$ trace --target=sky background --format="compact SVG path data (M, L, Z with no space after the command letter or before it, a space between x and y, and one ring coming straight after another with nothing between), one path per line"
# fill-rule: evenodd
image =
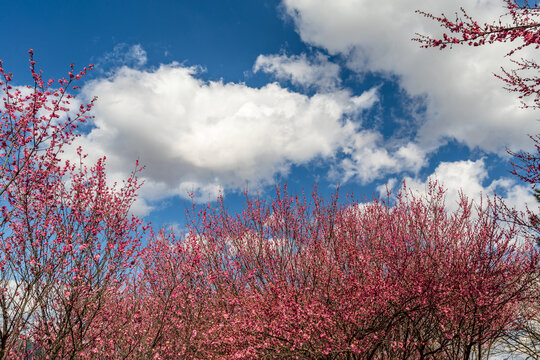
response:
M31 83L27 51L33 47L38 67L44 70L45 79L65 76L72 62L78 69L91 63L97 67L82 81L78 101L85 102L97 95L93 121L85 126L77 142L89 155L89 162L106 155L109 178L118 181L128 176L137 158L147 167L140 176L145 182L133 212L158 225L182 226L190 192L198 203L214 201L221 190L229 207L241 207L244 189L270 199L276 185L288 184L292 192L310 192L316 182L322 195L330 194L339 184L342 193L353 193L359 198L371 199L386 192L386 186L395 191L404 180L412 188L422 192L431 176L446 185L449 208L455 208L459 190L474 198L496 192L520 209L534 202L529 188L510 175L508 150L531 150L533 144L526 135L540 133L539 111L521 109L515 95L504 91L502 82L493 76L502 67L513 68L507 54L517 43L478 48L456 47L450 51L420 48L412 39L416 33L441 35L441 27L413 12L417 9L451 15L463 5L475 18L492 22L504 13L503 2L494 0L398 1L343 0L125 1L33 1L4 1L0 21L3 37L0 55L6 70L13 73L16 86ZM534 49L525 49L517 56L532 59ZM66 159L74 155L74 151L66 151Z

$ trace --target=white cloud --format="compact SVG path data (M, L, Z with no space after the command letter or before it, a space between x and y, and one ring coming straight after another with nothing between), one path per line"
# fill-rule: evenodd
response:
M289 56L285 55L259 55L253 67L254 72L261 71L272 74L279 80L287 80L296 85L299 85L307 88L312 87L318 88L322 90L328 90L335 89L340 83L339 73L341 68L336 64L329 62L327 56L319 53L309 60L305 54Z
M418 172L426 163L426 155L418 146L413 143L408 143L393 150L389 150L384 146L382 137L380 133L368 130L364 130L355 134L351 143L344 151L349 156L343 160L340 165L339 177L345 182L351 179L355 179L363 183L367 183L388 174L399 173L405 171Z
M425 181L417 178L405 177L406 186L410 189L422 193L426 191L429 180L433 181L435 180L446 189L446 204L449 210L457 210L461 192L470 199L478 201L481 197L492 196L496 193L503 198L508 205L522 212L528 206L532 209L536 205L536 201L529 187L523 185L517 184L515 180L510 178L501 178L493 180L488 184L484 184L488 179L488 173L483 158L476 161L470 161L442 162L429 177Z
M418 8L439 15L442 11L451 17L462 6L480 20L496 20L504 11L502 2L469 0L457 1L406 0L381 2L365 0L283 0L284 9L293 19L303 41L326 50L331 54L339 54L343 56L351 69L360 72L379 72L397 75L400 84L411 96L426 95L427 107L426 122L419 128L417 142L422 148L431 151L449 138L453 138L472 147L479 147L488 151L503 153L506 145L516 149L529 145L526 135L540 132L540 125L534 112L521 109L516 96L502 89L503 83L494 77L492 73L500 73L500 66L513 67L505 55L515 44L503 44L481 47L455 47L451 50L420 49L418 43L411 41L416 32L424 34L442 34L438 24L413 12ZM520 57L533 58L533 48L521 51Z
M105 54L97 61L96 67L99 71L111 74L110 69L115 69L124 66L128 66L136 68L140 68L147 64L147 54L140 44L131 45L131 46L125 43L120 43L115 46L112 51Z
M356 97L344 89L308 96L290 91L274 83L256 89L242 84L203 81L197 78L196 69L173 63L151 71L145 71L124 67L108 78L95 80L85 85L82 91L89 97L96 95L98 100L93 110L95 118L91 132L77 139L77 145L81 145L92 159L106 154L110 179L118 181L129 174L137 157L146 167L143 176L145 184L141 190L142 199L135 204L142 214L150 210L147 200L155 200L175 195L186 196L189 191L200 201L214 200L221 189L243 189L248 181L250 187L271 183L275 175L288 173L291 164L301 165L317 158L332 159L339 149L350 147L354 138L360 147L366 145L357 139L363 136L357 134L358 124L349 119L374 103L377 98L375 89Z
M142 66L146 64L147 62L147 56L146 51L139 45L141 44L137 44L132 46L131 46L126 54L125 53L125 58L129 61L134 61L137 66Z

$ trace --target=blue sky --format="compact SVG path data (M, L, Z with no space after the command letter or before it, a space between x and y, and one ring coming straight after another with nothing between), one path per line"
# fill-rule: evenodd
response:
M27 49L34 48L37 62L47 78L64 76L72 62L81 67L93 62L97 68L83 81L79 101L98 96L94 121L85 128L78 142L89 154L90 161L106 154L111 180L125 179L138 157L145 166L145 183L133 211L156 224L182 225L187 192L194 191L198 202L212 201L220 190L232 208L240 206L244 188L270 198L275 185L287 183L294 192L310 191L316 181L322 194L328 194L339 184L343 191L371 199L386 186L396 189L404 179L412 188L422 191L429 176L437 178L447 186L450 208L455 204L459 188L473 198L496 191L518 208L534 203L528 188L511 177L505 149L531 149L527 134L539 133L538 112L521 109L514 95L503 91L501 82L492 76L503 66L512 67L505 55L514 44L480 48L455 48L451 51L425 50L410 40L416 32L441 34L437 25L414 13L415 9L451 14L462 6L479 19L496 19L504 12L502 1L449 0L442 3L423 0L374 2L369 0L157 1L21 1L3 3L0 25L4 34L1 56L5 68L14 74L16 85L29 83ZM532 50L526 50L520 56L533 57Z

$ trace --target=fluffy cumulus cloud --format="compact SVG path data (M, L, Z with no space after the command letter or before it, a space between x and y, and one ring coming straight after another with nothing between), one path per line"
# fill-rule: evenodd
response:
M422 193L426 191L428 186L428 181L436 181L442 185L446 190L446 202L449 209L454 210L458 207L461 192L470 199L478 200L482 197L489 196L496 194L503 197L507 205L515 208L521 211L525 210L527 206L533 210L536 205L536 200L532 195L529 187L517 183L514 179L505 177L488 181L488 172L483 158L476 161L466 160L468 161L444 162L440 163L433 173L425 181L417 178L405 177L405 183L409 189ZM394 188L397 182L393 179L389 179L388 188ZM384 187L380 186L378 190L382 192Z
M197 69L174 63L151 70L141 70L125 67L118 69L114 75L93 81L85 85L82 91L89 97L99 96L94 111L95 118L92 131L76 140L92 158L105 155L113 180L124 178L132 168L136 158L147 167L142 175L146 183L141 192L143 199L154 200L174 195L186 196L191 191L200 201L213 200L221 189L242 189L248 182L250 187L271 182L276 174L287 174L291 164L301 165L317 158L333 158L338 150L346 148L359 139L357 118L362 110L371 106L377 98L375 89L356 97L344 89L308 96L288 90L274 82L258 89L241 84L203 81L197 77ZM139 202L140 212L149 211L147 203Z
M340 83L339 73L341 68L336 64L329 62L327 56L319 53L312 58L308 58L305 54L288 56L284 54L278 55L261 55L257 58L253 68L253 72L262 71L273 75L280 80L287 80L294 84L307 88L317 88L323 90L328 90L335 89Z
M426 120L419 129L416 141L425 151L430 151L444 143L448 138L488 151L503 153L506 146L518 149L528 144L526 133L538 133L540 129L536 114L521 109L515 95L504 91L500 80L494 77L492 73L500 73L501 65L511 69L513 65L505 54L518 44L502 44L477 48L460 46L451 50L421 49L418 43L411 41L415 33L441 35L442 31L438 24L415 13L415 9L421 9L437 15L444 12L451 17L462 5L472 15L481 21L497 20L504 10L500 1L464 0L460 2L450 1L408 0L378 2L367 0L283 0L284 11L292 18L303 41L335 55L342 55L349 68L360 73L374 72L396 76L400 85L412 96L425 96L427 109ZM525 49L518 56L533 58L532 49Z

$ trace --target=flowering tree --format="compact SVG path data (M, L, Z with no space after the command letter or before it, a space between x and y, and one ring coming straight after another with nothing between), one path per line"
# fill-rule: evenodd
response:
M493 216L499 209L494 202L475 208L464 197L457 212L449 213L444 208L444 191L433 183L430 192L424 199L406 191L392 205L381 201L364 204L352 200L342 205L336 195L327 203L314 192L312 201L279 190L275 199L268 203L258 199L247 198L245 208L238 214L228 213L221 199L216 207L207 207L192 215L188 233L181 239L161 232L146 250L143 274L136 289L141 303L131 321L139 324L128 335L114 337L119 352L118 344L139 344L135 358L154 356L161 359L178 358L356 359L421 358L454 359L482 358L486 356L490 345L508 330L518 326L520 305L533 300L539 255L530 239L516 245L516 228L501 228Z
M0 201L2 216L0 226L0 359L37 358L73 358L95 347L99 339L87 337L89 329L103 327L94 321L102 308L101 299L121 286L134 260L139 241L139 220L128 215L138 185L134 176L127 180L121 189L108 188L104 171L104 158L93 167L88 168L82 164L82 149L78 151L81 160L77 163L59 160L59 155L73 140L78 123L86 120L94 101L70 110L70 103L75 100L69 93L74 81L80 79L91 67L75 73L72 65L68 79L59 79L57 89L53 80L44 81L40 72L36 72L32 49L30 51L30 68L34 82L34 86L16 87L11 85L12 76L1 67L3 98L0 126Z
M141 258L141 268L139 273L119 296L112 298L112 306L108 307L109 311L104 321L110 323L113 332L108 336L97 354L91 354L90 358L116 359L120 358L137 359L155 358L164 359L200 359L223 358L222 340L223 334L219 322L224 320L216 306L216 296L212 290L202 257L197 246L188 240L179 241L174 234L163 230L155 234L151 233Z

